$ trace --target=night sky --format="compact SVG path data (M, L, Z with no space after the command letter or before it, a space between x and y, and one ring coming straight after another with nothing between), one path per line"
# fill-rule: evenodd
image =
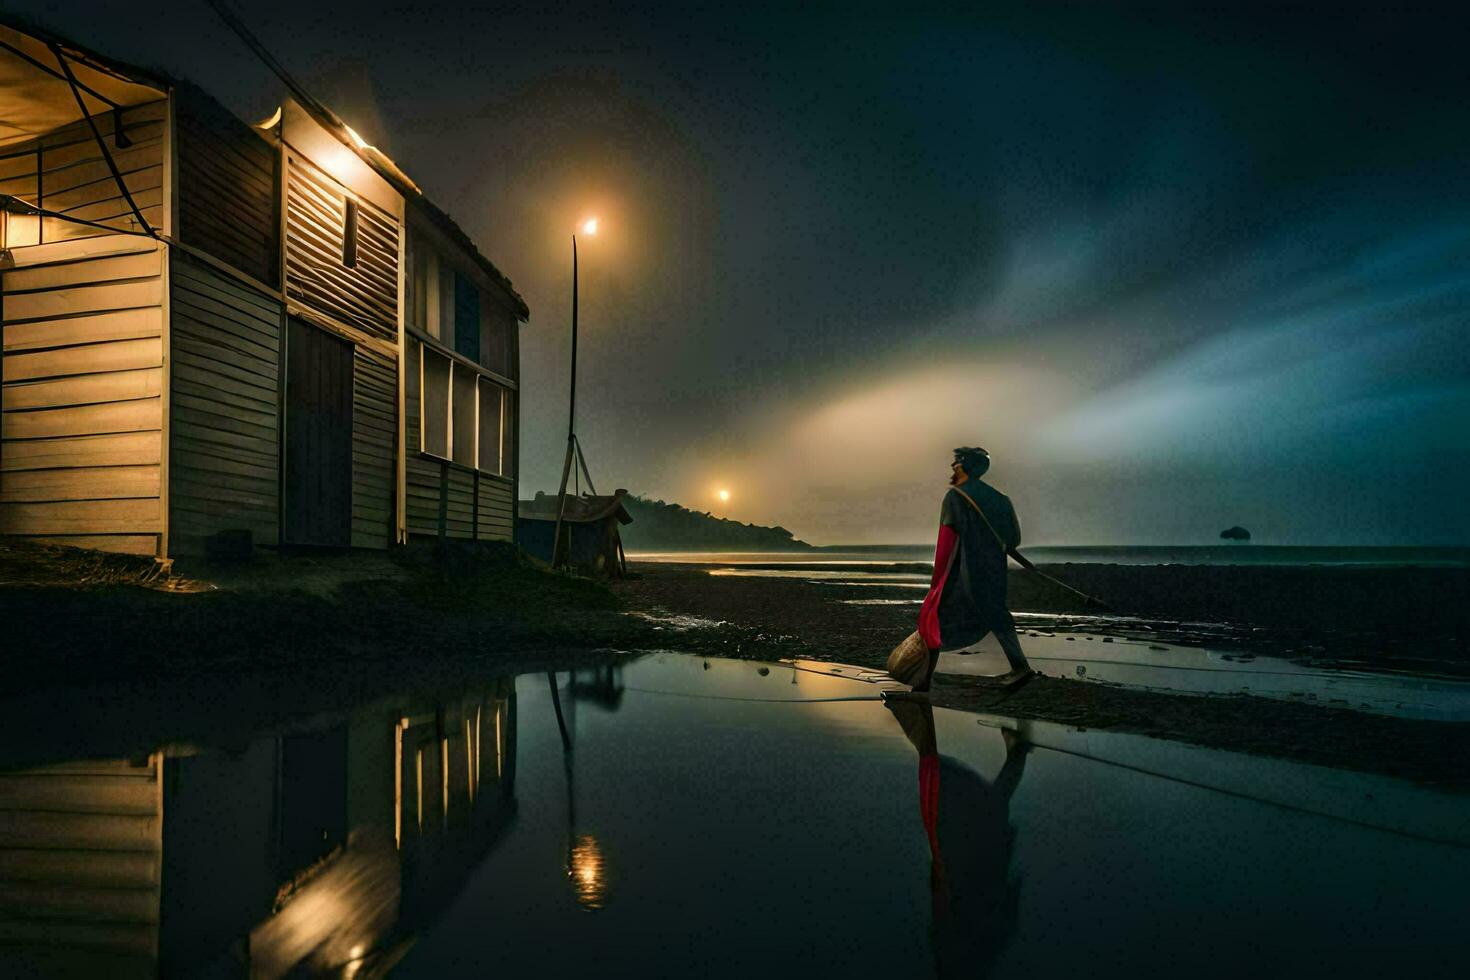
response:
M600 490L618 486L749 521L781 524L814 543L930 541L953 445L982 444L993 452L992 482L1012 495L1031 543L1206 543L1237 522L1268 544L1469 544L1470 320L1470 18L1324 8L1071 9L914 14L920 5L775 13L735 4L706 10L535 5L475 8L323 1L234 4L287 69L408 172L514 281L533 311L522 331L522 494L556 487L565 427L571 232L578 219L597 214L604 234L582 245L580 433ZM282 90L200 0L124 4L7 2L6 8L104 53L192 78L251 121L269 114Z

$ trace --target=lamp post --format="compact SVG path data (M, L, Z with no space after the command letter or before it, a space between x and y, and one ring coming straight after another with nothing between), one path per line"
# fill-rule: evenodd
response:
M569 411L567 447L558 495L558 514L555 526L551 557L553 568L560 565L560 542L567 504L566 489L576 451L575 421L576 375L578 332L578 267L577 240L575 232L571 237L572 245L571 356L569 386ZM583 233L590 237L597 235L599 222L595 216L585 220L580 227Z

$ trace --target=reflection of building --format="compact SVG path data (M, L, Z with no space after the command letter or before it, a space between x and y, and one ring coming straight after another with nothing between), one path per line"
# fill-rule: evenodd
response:
M0 532L158 557L198 553L213 539L221 546L292 544L384 548L413 534L510 540L514 527L519 323L529 312L508 281L396 166L308 94L296 91L269 121L252 128L196 88L0 24L0 313L4 319Z
M311 727L256 739L238 751L194 754L162 753L134 762L74 763L0 775L0 975L192 976L209 975L268 977L382 966L405 950L414 930L448 901L499 838L514 814L515 700L510 680L444 701L419 705L382 702Z
M621 704L625 689L621 664L606 664L593 667L580 668L569 671L569 687L574 706L577 702L588 701L608 711L617 711Z
M162 820L162 757L156 754L143 759L77 762L0 775L0 974L11 977L46 976L152 977L157 970Z
M559 723L562 727L564 769L567 797L567 819L565 869L575 900L584 909L595 912L604 908L609 898L610 878L606 849L601 840L577 826L574 747L576 740L578 705L585 701L608 712L615 712L620 709L625 688L620 664L605 664L593 667L576 669L568 672L567 692L571 695L566 715L562 713L557 676L552 672L548 677Z

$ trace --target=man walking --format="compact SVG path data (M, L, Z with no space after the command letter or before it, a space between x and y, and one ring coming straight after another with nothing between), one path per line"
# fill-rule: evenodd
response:
M951 480L942 505L931 587L921 607L918 630L929 652L928 670L915 690L928 690L940 649L955 650L970 646L994 632L1011 668L1000 680L1012 689L1035 676L1019 642L1013 618L1007 608L1007 552L1020 546L1019 521L1008 497L979 479L990 468L990 455L978 446L955 449Z

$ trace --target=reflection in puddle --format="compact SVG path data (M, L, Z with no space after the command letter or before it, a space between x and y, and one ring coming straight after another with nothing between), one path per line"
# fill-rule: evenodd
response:
M1470 861L1466 799L1395 781L1144 738L932 709L925 701L890 697L870 672L824 664L761 664L660 654L626 664L442 685L266 723L244 735L221 723L213 740L152 727L161 749L135 752L123 710L110 759L77 761L60 744L69 726L30 725L4 749L25 766L0 775L0 975L113 977L650 976L944 976L1448 974L1466 950L1459 919ZM56 717L82 718L89 704L80 696Z
M0 974L52 976L352 976L372 974L402 952L415 924L426 920L460 887L473 862L488 853L513 817L514 686L508 679L447 700L381 702L298 729L263 735L216 752L172 748L134 760L89 760L29 768L0 776ZM487 718L492 755L483 758Z
M1010 868L1015 832L1009 817L1010 801L1021 780L1031 746L1013 731L1003 731L1005 758L993 782L953 758L941 756L933 710L928 701L896 697L884 702L918 754L918 789L920 817L930 849L930 880L934 953L940 976L985 975L1010 939L1018 921L1020 882Z
M606 898L606 876L605 859L598 841L593 836L584 834L576 838L572 845L567 870L578 904L589 910L601 909Z

